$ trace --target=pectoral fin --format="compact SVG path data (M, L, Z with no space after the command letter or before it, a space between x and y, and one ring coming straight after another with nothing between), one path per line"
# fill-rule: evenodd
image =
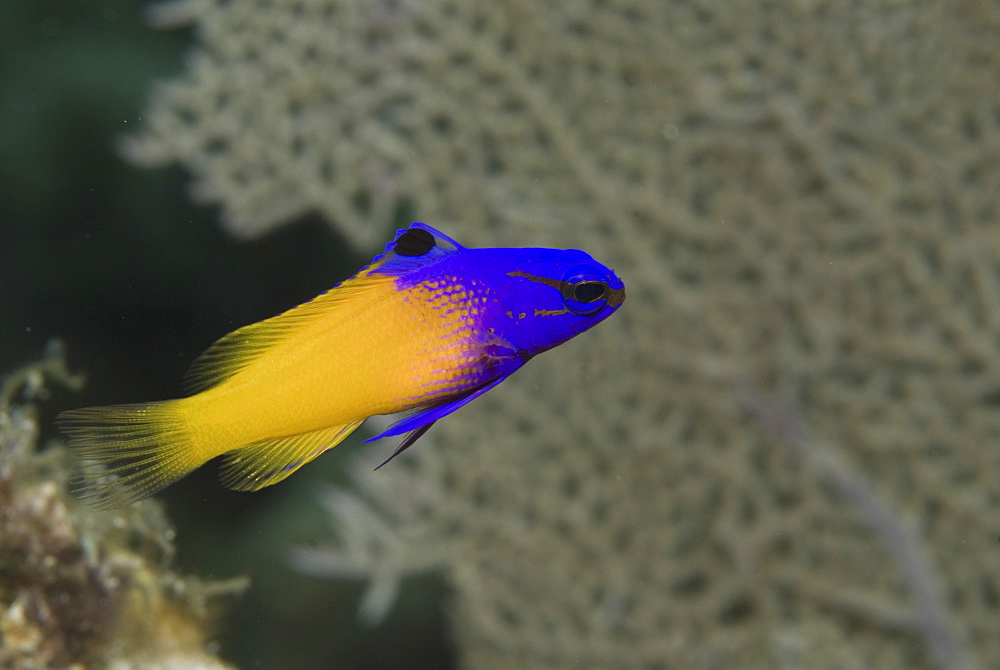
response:
M434 425L433 421L410 432L404 440L394 452L378 466L374 470L379 469L408 448L413 444Z

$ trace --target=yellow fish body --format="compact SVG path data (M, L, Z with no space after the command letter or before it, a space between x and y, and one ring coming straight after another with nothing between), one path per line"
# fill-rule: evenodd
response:
M113 507L147 497L217 456L226 454L221 481L231 488L251 491L276 483L344 439L368 417L418 408L426 410L385 432L384 436L413 431L396 454L412 444L434 421L495 386L534 354L502 337L488 316L505 302L488 280L461 272L455 257L468 250L428 226L417 224L403 231L367 268L327 292L280 315L238 330L218 341L194 363L186 381L195 395L171 401L71 410L58 417L83 468L76 487L83 498L100 507ZM507 271L510 281L534 283L553 281L534 275Z

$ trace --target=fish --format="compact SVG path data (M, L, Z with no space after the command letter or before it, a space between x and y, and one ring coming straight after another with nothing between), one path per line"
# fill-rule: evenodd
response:
M625 285L616 274L583 251L540 248L467 248L429 225L418 222L398 231L382 253L351 277L297 307L224 336L193 362L184 380L189 396L171 400L74 409L56 417L78 466L71 485L83 502L107 510L146 498L221 455L220 483L233 490L254 491L280 482L351 434L370 416L410 413L370 440L407 435L381 467L410 447L439 420L500 385L533 357L575 337L612 315L625 302Z

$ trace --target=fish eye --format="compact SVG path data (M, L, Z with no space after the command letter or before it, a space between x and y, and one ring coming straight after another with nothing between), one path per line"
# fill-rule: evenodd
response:
M585 281L574 285L573 290L573 295L576 301L586 304L593 303L601 299L605 296L608 287L605 283L597 281Z
M413 257L425 255L435 247L435 240L432 234L421 228L409 228L396 239L394 249L397 255Z
M584 266L571 270L560 283L560 290L566 307L570 312L582 316L589 316L599 312L606 306L609 287L603 276L591 269Z

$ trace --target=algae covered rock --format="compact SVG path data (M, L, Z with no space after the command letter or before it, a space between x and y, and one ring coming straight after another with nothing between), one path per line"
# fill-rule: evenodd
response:
M158 504L148 500L113 513L95 511L78 503L68 492L69 467L61 445L37 451L38 429L34 401L45 395L45 382L54 381L78 388L83 377L69 373L60 344L51 343L44 359L5 376L0 389L0 668L20 669L69 668L230 668L210 650L212 624L217 614L212 595L239 592L247 585L244 579L208 584L172 571L174 532Z

